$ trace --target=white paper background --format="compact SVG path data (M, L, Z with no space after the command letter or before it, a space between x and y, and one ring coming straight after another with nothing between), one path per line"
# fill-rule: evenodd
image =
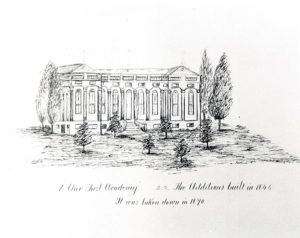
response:
M32 169L30 163L32 152L29 140L15 133L16 129L37 125L34 100L43 69L50 59L57 65L84 62L94 68L139 67L170 67L183 64L197 72L204 48L215 66L224 50L229 58L234 88L234 103L228 123L245 125L253 131L262 134L295 155L300 155L300 91L299 4L297 0L258 1L66 1L30 1L4 1L0 4L1 46L1 132L1 207L1 237L199 237L299 237L300 214L299 198L299 164L240 165L201 169L198 173L189 173L178 175L169 175L139 168L105 169L57 168ZM120 208L110 205L111 199L95 195L60 194L56 192L58 185L65 182L90 182L107 181L140 183L145 194L151 194L153 186L163 181L170 184L183 180L239 181L241 180L269 182L274 185L272 193L247 196L243 193L229 194L205 194L208 203L200 208L142 208Z

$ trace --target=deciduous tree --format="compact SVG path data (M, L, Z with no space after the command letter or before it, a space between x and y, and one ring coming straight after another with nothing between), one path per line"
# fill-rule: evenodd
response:
M168 137L168 132L172 132L172 125L170 121L166 118L162 118L164 119L161 119L160 127L160 131L164 133L165 133L165 139L169 138Z

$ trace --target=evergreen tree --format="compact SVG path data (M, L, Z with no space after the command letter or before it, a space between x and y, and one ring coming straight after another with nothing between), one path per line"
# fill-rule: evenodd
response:
M204 143L206 143L206 149L208 149L208 143L212 141L213 139L212 122L210 118L208 118L203 121L203 124L200 129L200 141Z
M181 139L179 143L178 143L174 149L175 153L175 155L177 158L181 158L180 159L181 164L183 161L183 157L189 153L190 151L190 149L188 145L185 140L186 139Z
M209 99L212 92L213 86L212 88L213 82L213 72L211 64L207 56L206 50L204 50L202 58L202 62L200 66L200 75L201 81L200 90L201 110L203 117L204 121L206 118L206 116L208 112L208 109Z
M122 126L117 113L114 113L112 117L111 116L111 121L109 127L108 126L107 131L109 131L113 132L114 138L116 137L116 133L120 132L122 130Z
M161 120L160 127L160 131L164 133L165 133L165 139L169 138L168 137L168 132L172 132L172 125L170 121L168 119L164 118L162 119Z
M48 121L51 126L51 133L53 133L53 125L57 119L57 118L59 114L59 109L61 101L61 81L57 75L57 69L55 65L51 62L49 62L48 66L47 64L48 72L47 80L48 82L48 96L47 111L47 115Z
M226 54L224 53L221 57L220 61L217 67L216 68L214 75L213 85L213 89L209 102L209 112L212 117L216 120L218 120L218 130L221 130L221 120L222 120L228 116L230 108L232 104L232 98L231 94L232 90L232 85L231 81L230 72L228 68L228 64Z
M92 137L90 129L89 131L88 123L85 121L81 124L78 130L74 136L74 142L75 144L83 147L82 152L83 153L85 153L85 146L86 146L92 143Z
M143 139L142 144L143 142L143 148L148 150L147 154L150 154L150 150L155 147L154 143L154 139L152 137L150 133L147 138Z

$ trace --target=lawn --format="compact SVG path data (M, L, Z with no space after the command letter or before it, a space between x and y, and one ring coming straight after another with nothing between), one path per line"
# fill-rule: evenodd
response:
M103 167L114 167L141 166L158 170L195 170L201 167L225 164L234 164L260 162L275 162L286 163L299 162L298 158L287 153L267 139L260 135L250 133L245 127L241 126L232 127L228 125L223 125L223 131L214 131L214 141L210 143L210 150L206 149L204 144L199 141L199 131L176 131L169 134L169 139L164 139L162 133L156 132L150 132L155 140L155 148L151 150L151 154L147 154L147 150L143 150L141 140L146 138L147 134L140 131L126 131L114 138L112 134L98 135L93 135L93 143L87 147L87 153L81 153L81 148L74 145L73 137L68 135L49 134L42 132L37 128L29 128L21 131L24 135L29 137L34 148L39 150L38 157L32 160L33 166L71 166L80 167L84 166ZM186 156L186 160L181 164L175 156L174 147L183 137L191 149L190 153Z

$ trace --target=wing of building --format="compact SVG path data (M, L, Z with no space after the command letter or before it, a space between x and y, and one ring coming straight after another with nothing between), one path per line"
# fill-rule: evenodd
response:
M82 122L86 120L94 133L100 133L100 127L105 131L109 124L113 114L117 113L121 120L127 121L127 130L143 127L148 130L159 128L161 118L167 118L171 121L173 129L195 129L199 124L200 105L199 102L199 86L200 78L197 73L184 66L180 66L169 68L121 69L94 69L84 64L72 64L58 67L58 75L62 81L62 99L60 111L60 119L55 123L54 132L59 133L74 134Z

